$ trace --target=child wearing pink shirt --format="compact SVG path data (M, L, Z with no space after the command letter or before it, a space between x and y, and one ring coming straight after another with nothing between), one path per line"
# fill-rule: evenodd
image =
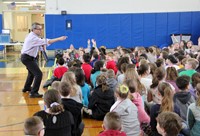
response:
M129 98L130 96L131 100L136 106L138 110L138 117L140 124L145 123L150 123L150 118L146 112L144 108L144 106L142 98L140 94L135 90L137 90L136 86L137 87L136 83L132 78L131 80L127 80L126 83L129 89L130 93Z

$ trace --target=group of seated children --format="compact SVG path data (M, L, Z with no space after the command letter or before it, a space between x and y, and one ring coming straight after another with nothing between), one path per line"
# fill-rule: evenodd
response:
M82 116L98 120L104 120L103 125L104 131L98 135L102 136L111 135L143 136L147 135L152 136L176 136L180 134L187 136L195 136L200 134L200 64L200 38L198 46L194 48L199 50L193 50L193 46L190 41L184 45L181 43L175 43L168 47L161 49L154 46L145 49L144 47L136 47L133 49L127 49L120 47L106 53L106 48L103 46L98 49L95 41L91 42L96 45L88 51L81 48L77 50L71 45L69 51L56 61L59 65L55 68L53 76L60 80L52 82L48 85L52 88L45 92L44 97L45 110L39 111L33 115L41 117L45 127L45 135L51 136L52 135L62 136L67 135L77 136L83 134L84 124L82 121Z

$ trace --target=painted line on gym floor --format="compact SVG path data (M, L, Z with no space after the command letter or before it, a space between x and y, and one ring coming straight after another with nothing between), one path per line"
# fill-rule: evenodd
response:
M10 107L14 106L12 107L19 106L39 106L39 104L26 104L14 105L2 105L1 103L0 107Z
M13 126L25 123L23 122L18 122L20 123L16 123L5 125L0 126L0 128L9 127L9 126Z

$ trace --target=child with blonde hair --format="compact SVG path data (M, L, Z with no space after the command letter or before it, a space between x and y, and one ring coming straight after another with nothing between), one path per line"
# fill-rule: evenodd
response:
M179 73L179 76L184 75L186 75L190 77L191 78L193 74L197 72L195 69L199 66L199 61L198 60L193 58L189 58L186 62L185 67L186 70Z
M125 85L123 84L116 88L115 94L117 98L117 100L113 105L110 110L110 112L117 112L120 116L122 120L122 131L124 131L127 135L128 136L138 136L140 133L140 124L138 120L138 111L136 106L131 101L128 97L129 92L129 88Z
M122 123L121 118L118 113L114 112L110 112L106 114L104 118L102 128L103 126L104 131L97 136L112 136L110 135L115 136L126 136L126 134L125 133L121 131L121 125Z
M115 73L116 74L118 70L116 64L116 62L114 60L114 53L112 52L108 52L106 55L106 61L107 59L106 68L109 69L113 69Z
M65 82L70 83L70 84L72 87L72 91L70 93L70 98L71 98L80 103L82 103L82 91L80 87L76 82L76 78L74 73L72 72L66 72L63 76L61 82Z
M34 117L30 117L25 120L24 125L24 132L25 136L31 136L29 135L34 136L44 136L44 126L43 122L41 118L36 116L32 116Z
M51 86L51 88L57 90L58 92L58 88L61 82L62 81L54 81Z

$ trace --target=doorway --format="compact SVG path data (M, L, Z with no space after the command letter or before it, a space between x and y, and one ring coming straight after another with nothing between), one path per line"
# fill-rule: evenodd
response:
M24 40L27 34L31 31L31 27L32 23L37 22L41 24L42 24L43 27L45 23L44 18L44 12L35 12L11 11L4 11L3 14L3 29L10 29L11 41L12 42L24 42ZM44 36L44 30L43 28L42 36Z

